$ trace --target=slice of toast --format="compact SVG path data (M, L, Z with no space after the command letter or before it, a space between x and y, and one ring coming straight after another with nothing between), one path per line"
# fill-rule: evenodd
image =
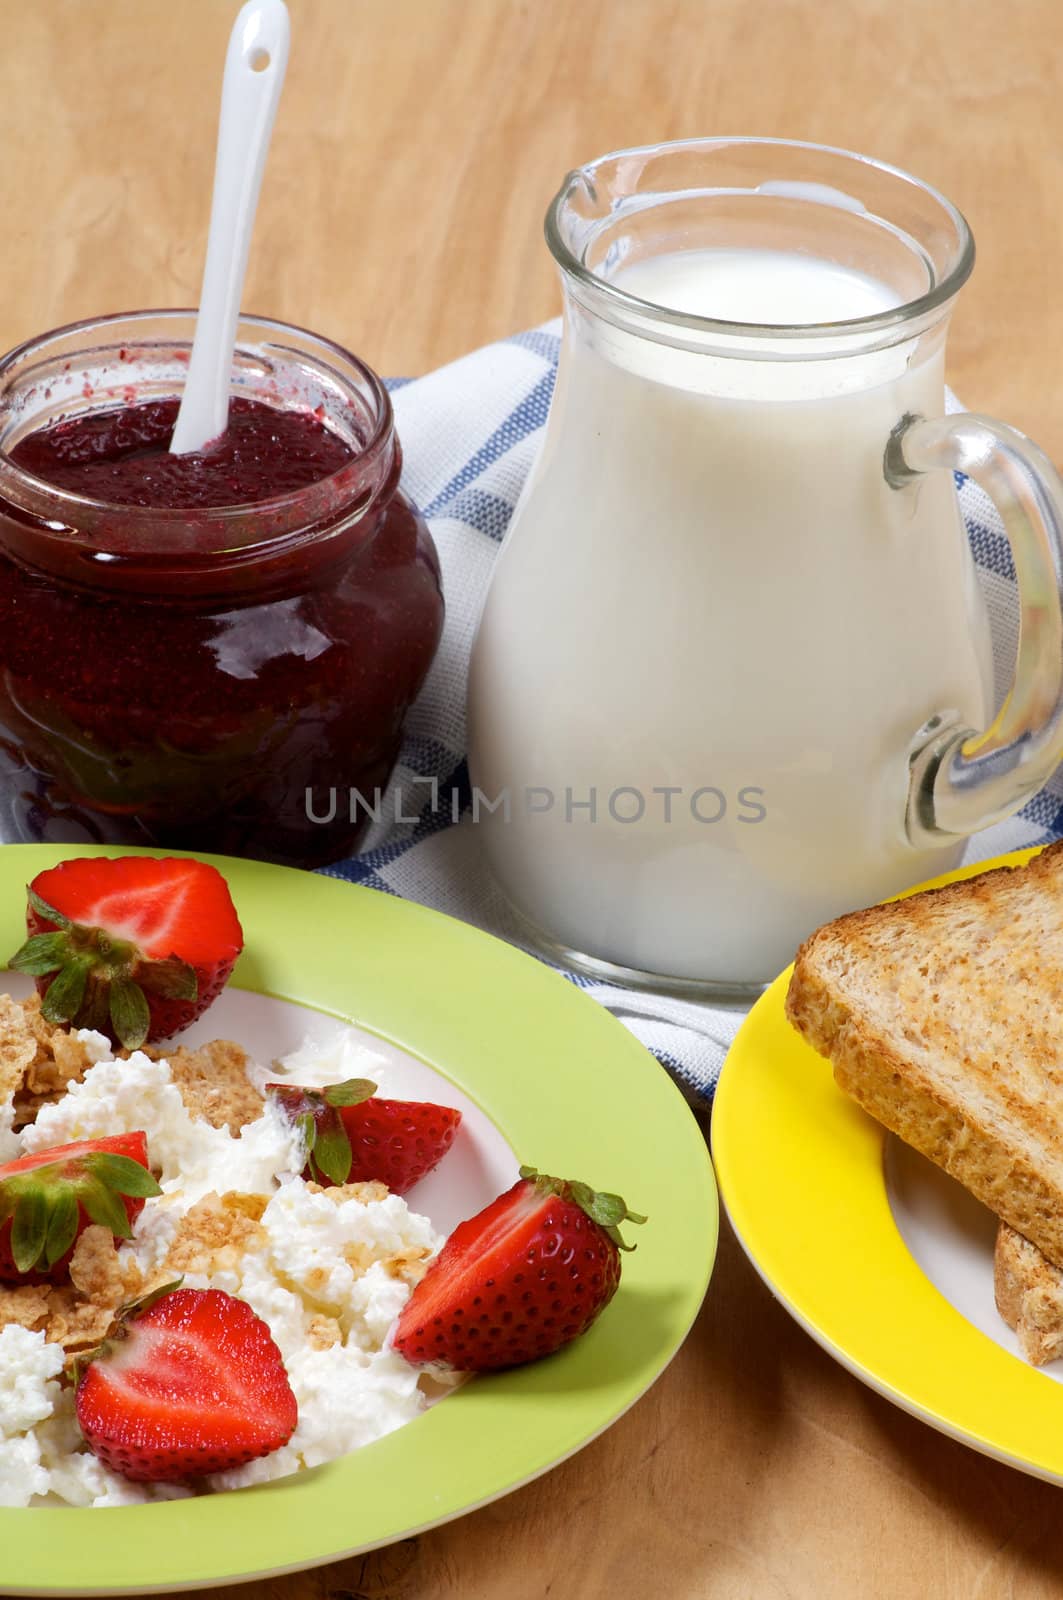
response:
M997 1310L1017 1335L1022 1353L1028 1362L1038 1366L1063 1357L1063 1271L1052 1264L1037 1247L1002 1221L998 1226L994 1256L994 1287Z
M790 1020L813 1046L832 1061L836 1082L879 1121L955 1177L1058 1267L1063 1267L1063 842L1049 847L1023 868L994 870L956 884L843 917L816 932L799 950L785 1006Z

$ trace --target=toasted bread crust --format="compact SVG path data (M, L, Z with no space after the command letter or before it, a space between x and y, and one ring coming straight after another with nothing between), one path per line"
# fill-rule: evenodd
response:
M1037 1247L1002 1222L998 1228L994 1256L994 1288L997 1308L1004 1320L1016 1333L1024 1357L1036 1366L1063 1357L1063 1272L1047 1260Z
M813 934L798 953L785 1007L792 1024L833 1064L836 1081L874 1117L953 1176L1063 1269L1063 847L1060 842L1020 869L1003 868L902 901L850 914Z

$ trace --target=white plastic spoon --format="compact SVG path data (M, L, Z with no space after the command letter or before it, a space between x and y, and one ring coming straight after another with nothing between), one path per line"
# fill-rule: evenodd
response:
M287 64L290 27L285 0L248 0L236 19L228 45L222 92L211 216L199 310L186 383L169 451L177 455L199 451L227 430L232 362L250 242L269 143Z

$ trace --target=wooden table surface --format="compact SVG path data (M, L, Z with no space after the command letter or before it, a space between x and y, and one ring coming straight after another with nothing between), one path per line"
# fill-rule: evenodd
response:
M772 0L293 0L292 59L264 191L244 305L315 328L350 345L384 373L415 374L555 313L559 295L540 229L545 207L566 169L618 145L710 133L781 135L851 147L907 167L943 189L971 220L980 260L955 316L949 377L967 404L1022 426L1063 462L1063 3L1059 0ZM706 1306L683 1350L652 1392L603 1438L542 1480L456 1523L365 1557L236 1591L249 1600L647 1600L822 1600L822 1596L962 1599L1063 1594L1063 1495L941 1437L865 1389L817 1348L770 1298L726 1231ZM0 93L6 142L0 346L92 312L195 302L208 212L218 76L236 0L0 0Z

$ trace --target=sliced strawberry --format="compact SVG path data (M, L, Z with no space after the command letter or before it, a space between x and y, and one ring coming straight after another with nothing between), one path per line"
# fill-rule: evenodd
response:
M89 1447L108 1467L132 1480L176 1481L220 1472L273 1452L288 1441L297 1424L297 1404L279 1351L266 1324L245 1302L217 1289L201 1290L169 1287L165 1292L129 1309L104 1346L81 1370L76 1392L76 1415Z
M353 1154L347 1181L366 1181L374 1179L384 1182L393 1193L404 1194L433 1169L451 1147L461 1121L460 1110L428 1102L401 1101L374 1096L361 1104L342 1108L340 1114Z
M551 1178L521 1166L521 1180L473 1218L459 1224L411 1296L398 1321L392 1344L413 1365L436 1361L459 1370L481 1371L518 1365L551 1354L587 1330L611 1299L620 1282L620 1250L629 1248L618 1233L621 1221L641 1223L647 1219L629 1211L620 1196L595 1192L582 1183Z
M307 1140L308 1160L304 1175L326 1185L379 1180L396 1194L404 1194L437 1165L452 1144L461 1120L461 1111L432 1103L385 1099L375 1096L375 1084L367 1080L353 1079L317 1090L271 1082L267 1088L291 1120L302 1125Z
M69 1275L69 1261L78 1237L91 1222L105 1226L117 1237L130 1238L132 1225L148 1197L162 1192L148 1169L147 1140L143 1130L76 1142L39 1151L0 1167L0 1282L26 1283L63 1282Z
M27 888L29 938L8 964L10 968L34 976L42 999L42 1013L49 1022L95 1028L127 1048L171 1036L200 1016L220 993L243 946L242 931L225 880L215 868L193 858L74 858L38 875Z

